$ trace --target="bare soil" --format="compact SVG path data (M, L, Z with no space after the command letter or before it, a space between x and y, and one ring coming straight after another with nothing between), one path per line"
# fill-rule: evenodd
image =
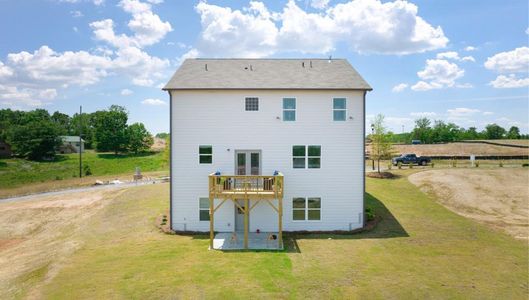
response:
M112 199L122 191L95 191L49 196L34 196L36 200L6 203L0 203L0 257L0 298L39 298L37 282L47 283L57 272L59 268L70 255L83 245L76 237L88 219L107 204ZM20 287L24 287L29 293L22 296Z
M485 144L467 143L449 143L447 144L434 144L412 145L394 145L394 150L397 154L412 153L423 156L468 156L472 155L491 156L496 155L500 156L521 155L529 155L529 149L525 148L519 148L502 146Z
M440 203L449 209L459 214L487 225L495 229L499 229L518 239L529 240L529 170L521 168L519 169L452 169L432 170L416 173L409 176L409 180L426 192L434 194Z

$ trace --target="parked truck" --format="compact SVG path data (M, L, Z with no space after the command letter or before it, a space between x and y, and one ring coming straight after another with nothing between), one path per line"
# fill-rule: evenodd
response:
M415 154L402 154L402 155L398 157L394 157L392 160L392 164L397 167L398 163L405 164L416 164L424 166L431 162L431 158L424 156L418 156Z

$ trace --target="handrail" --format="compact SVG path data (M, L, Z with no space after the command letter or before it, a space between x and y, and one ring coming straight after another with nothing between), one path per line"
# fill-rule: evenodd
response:
M250 196L253 198L257 198L265 196L269 197L278 198L282 197L284 186L283 174L271 175L215 175L218 173L213 173L208 176L209 182L209 192L211 197L218 198L228 196L238 195L246 197Z

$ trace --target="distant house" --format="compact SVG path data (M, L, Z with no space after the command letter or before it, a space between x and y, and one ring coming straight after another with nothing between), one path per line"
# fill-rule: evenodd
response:
M365 96L372 89L346 59L187 59L180 67L165 87L170 96L171 144L171 203L170 226L174 231L210 231L210 245L211 249L250 248L273 245L282 248L282 231L351 231L364 226L364 188ZM257 239L269 239L258 246Z
M12 156L12 152L11 147L9 144L2 140L0 140L0 158L5 158L10 157Z
M81 139L81 143L80 141L80 137L78 136L61 136L62 144L58 149L58 152L62 154L75 153L79 153L80 148L83 153L84 151L84 145L85 141Z

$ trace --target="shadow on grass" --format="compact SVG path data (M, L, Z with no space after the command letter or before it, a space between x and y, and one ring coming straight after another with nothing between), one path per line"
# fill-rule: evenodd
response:
M117 155L113 153L103 153L97 154L98 159L99 158L106 159L121 159L137 157L144 157L151 156L157 154L157 152L142 152L144 153L132 154L134 153L122 154L117 154Z
M370 207L374 210L376 215L379 220L377 224L372 228L355 232L349 232L345 231L337 232L284 232L284 250L230 250L225 252L229 253L246 252L244 251L257 252L273 252L302 253L297 240L308 239L381 239L405 237L409 237L409 235L389 209L379 200L371 194L365 193L365 206ZM193 239L209 239L208 235L201 234L193 235Z
M0 167L7 167L7 163L3 161L0 160Z

